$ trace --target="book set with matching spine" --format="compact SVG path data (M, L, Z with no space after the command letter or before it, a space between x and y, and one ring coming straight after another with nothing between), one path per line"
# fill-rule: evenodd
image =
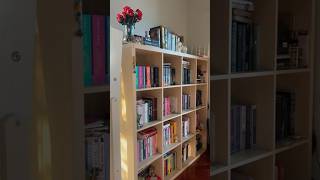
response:
M256 105L232 105L231 110L231 153L233 154L244 150L253 148L256 144Z
M175 76L176 75L175 72L175 68L171 67L171 64L169 63L164 63L163 66L163 76L164 86L176 85Z
M185 162L191 157L191 145L189 143L185 143L184 145L183 143L182 150L182 161Z
M178 106L178 101L177 97L172 96L170 97L166 97L164 98L163 107L163 116L168 116L172 114L176 114L178 113L177 104Z
M182 79L183 77L183 84L191 84L192 82L191 77L190 62L186 61L182 61L183 69L183 74Z
M163 126L163 145L166 146L173 144L178 142L178 138L177 140L178 134L178 130L177 123L176 121L172 121L168 123Z
M174 33L167 28L163 26L159 26L157 27L151 28L149 32L151 39L155 41L153 42L157 42L157 44L152 43L151 45L159 47L163 49L171 50L172 51L178 51L178 46L179 42L182 42L183 38L183 37L178 35L175 33Z
M157 119L157 98L153 97L148 97L150 98L145 98L137 100L136 108L137 114L137 124L138 128L140 128L144 125L153 121L156 121Z
M190 135L190 117L186 116L183 116L182 119L182 135L184 138Z
M108 132L108 128L106 126L106 121L101 119L93 118L87 121L85 128L85 149L86 171L86 176L91 179L92 178L99 180L107 180L109 177L109 164L108 160L109 158L110 136Z
M151 158L156 154L157 154L157 129L155 128L150 128L138 133L137 150L138 155L137 155L139 162Z
M253 12L255 8L253 2L245 0L241 1L236 1L232 2L232 25L231 60L231 72L244 72L257 70L258 65L259 67L258 60L257 46L258 44L258 25L255 24L252 19L253 15Z
M277 143L287 139L295 135L295 125L294 121L295 105L295 93L291 92L283 91L278 91L276 97L276 141Z
M189 94L182 94L182 109L185 110L190 110L191 108L191 95Z
M83 67L84 85L85 87L105 85L110 83L110 57L109 53L110 45L110 16L82 14L82 17L83 51L84 66Z
M177 152L170 152L164 155L164 172L165 176L169 176L171 174L176 170L177 170Z
M135 69L136 79L136 88L139 89L147 88L158 87L160 86L159 81L159 67L149 66L150 65L143 66L137 65Z

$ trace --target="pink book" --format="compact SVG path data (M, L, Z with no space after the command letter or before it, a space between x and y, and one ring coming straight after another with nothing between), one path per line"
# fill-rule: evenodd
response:
M150 80L151 76L150 71L150 66L146 66L146 80L147 88L151 88L151 78Z
M143 88L144 84L143 86L143 78L144 80L143 75L143 66L139 66L139 88Z
M105 43L105 17L103 16L97 15L93 15L92 18L92 39L93 59L93 75L92 77L94 86L95 85L101 85L105 84L105 53Z

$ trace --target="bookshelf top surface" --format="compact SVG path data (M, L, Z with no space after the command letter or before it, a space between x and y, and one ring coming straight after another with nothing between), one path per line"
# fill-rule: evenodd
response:
M168 50L159 48L157 47L145 45L143 45L135 43L127 43L129 44L124 44L124 47L131 47L135 49L138 49L147 51L151 51L165 54L170 55L178 56L186 58L195 59L204 61L208 61L209 59L209 57L202 57L194 55L184 53L173 51Z

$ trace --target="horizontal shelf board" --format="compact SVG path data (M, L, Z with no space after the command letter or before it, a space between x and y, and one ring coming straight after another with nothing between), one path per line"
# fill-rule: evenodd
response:
M216 75L211 75L210 78L210 80L214 80L212 81L219 80L225 80L229 79L229 74L214 74Z
M276 149L275 153L277 154L288 150L294 149L296 147L309 143L309 140L305 139L297 140L293 140L287 139L289 140L284 141L281 143L276 145Z
M182 110L182 115L188 114L193 112L197 110L198 109L189 109L187 110Z
M162 121L154 121L147 123L143 125L144 126L138 129L137 128L137 132L139 132L149 128L157 125L162 123Z
M194 134L189 134L188 136L184 137L182 137L182 143L183 143L191 139L196 135Z
M205 106L200 106L196 107L197 112L199 110L205 109L207 107Z
M228 170L228 166L226 165L219 164L215 164L211 166L210 172L210 176L214 176L218 174L222 173Z
M184 84L180 86L184 87L192 87L198 85L196 84Z
M162 87L153 87L151 88L146 88L136 89L137 92L143 91L147 91L158 90L162 89Z
M171 175L165 176L165 178L163 179L167 180L171 180L175 179L179 174L180 176L181 170L179 169L177 169L170 174Z
M293 69L281 70L277 70L276 73L277 75L286 74L290 74L301 73L310 72L310 69L308 68L302 68L298 69Z
M182 162L182 166L183 168L187 167L193 163L195 159L195 157L189 157L188 160L187 160L184 162Z
M269 156L273 154L271 151L264 150L256 148L248 150L246 150L236 153L232 155L231 156L231 169L236 168L243 165L248 164L255 161L262 159Z
M130 43L123 46L131 47L130 46L137 49L143 50L156 52L165 54L177 56L187 58L199 60L208 61L209 57L202 57L179 52L167 50L166 49L162 49L158 47L151 46L138 44L136 43Z
M171 85L169 86L163 86L164 89L174 88L178 88L182 86L183 85Z
M181 116L181 114L170 114L172 115L164 116L163 118L163 122L169 121L170 120Z
M181 142L177 142L179 143L175 143L165 146L163 146L164 152L163 150L163 154L165 154L176 148L180 145L181 145Z
M274 71L258 71L256 72L244 72L234 73L230 74L230 78L232 79L245 78L255 77L268 76L274 75Z
M110 90L110 86L108 85L104 85L102 86L98 86L86 87L83 89L83 93L86 94L91 94L98 93L109 92Z
M200 86L205 86L209 84L207 83L198 83L195 85Z
M162 157L162 154L158 153L151 158L149 158L141 162L138 162L138 172L140 172L145 168L150 165L157 160Z

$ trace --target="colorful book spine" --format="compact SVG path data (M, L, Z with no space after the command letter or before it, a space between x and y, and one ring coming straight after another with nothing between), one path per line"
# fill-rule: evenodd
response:
M146 66L146 88L151 88L151 71L150 73L151 69L150 71L150 66Z
M92 43L93 49L93 84L96 85L101 85L105 84L105 59L106 61L105 54L105 17L103 16L97 15L93 15L92 18L92 29L93 39Z
M82 21L83 39L83 44L84 62L84 75L84 86L87 87L92 85L92 45L91 47L92 41L92 31L91 27L92 19L91 15L86 15L85 13L82 17Z

